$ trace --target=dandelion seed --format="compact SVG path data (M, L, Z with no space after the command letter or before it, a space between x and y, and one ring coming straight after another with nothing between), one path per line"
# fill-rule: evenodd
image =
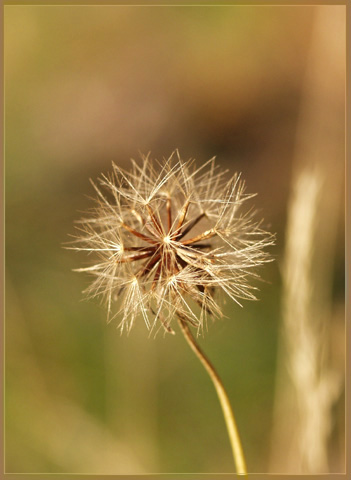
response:
M72 248L87 251L95 257L95 265L80 269L95 277L85 293L90 297L101 296L107 301L109 320L121 314L120 329L129 331L139 315L150 329L160 324L168 332L173 332L170 326L173 316L202 329L209 316L218 317L223 315L217 299L217 291L221 290L239 304L242 299L256 299L250 281L256 275L255 268L271 259L264 249L273 243L273 236L261 228L253 210L243 211L245 202L254 196L244 193L245 185L238 174L227 180L226 173L218 168L214 158L197 168L193 160L183 161L176 150L163 164L143 156L140 165L133 160L131 172L126 172L113 163L112 175L103 175L93 187L97 193L96 205L90 216L79 222L79 233ZM120 308L114 309L115 297L120 303ZM195 313L199 306L201 314Z
M209 316L214 318L223 316L216 294L221 290L240 306L240 299L255 299L250 279L257 278L256 268L271 259L264 249L274 242L274 236L262 229L253 210L244 211L243 204L254 195L245 194L245 185L238 174L226 181L226 172L219 170L213 158L197 169L193 160L183 162L176 150L163 164L143 156L141 165L132 160L132 172L125 172L113 163L113 173L108 176L102 175L97 186L92 182L97 195L96 206L89 217L80 221L73 249L85 251L97 258L92 266L78 269L94 276L94 280L85 292L91 297L101 296L106 300L109 320L120 315L120 329L129 331L140 316L149 330L160 327L169 333L175 333L170 324L175 317L188 343L206 369L217 392L228 431L237 473L246 474L246 464L233 412L226 392L218 374L197 343L190 330L189 324L201 331ZM114 310L113 305L116 297L120 307Z

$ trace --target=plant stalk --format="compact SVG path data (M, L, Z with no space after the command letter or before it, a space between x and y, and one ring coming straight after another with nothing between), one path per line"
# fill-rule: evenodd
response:
M220 378L212 364L203 352L197 343L186 322L179 318L179 324L187 342L201 362L209 375L213 383L217 393L223 413L228 433L237 474L242 475L247 475L246 465L242 447L238 431L233 412L228 396Z

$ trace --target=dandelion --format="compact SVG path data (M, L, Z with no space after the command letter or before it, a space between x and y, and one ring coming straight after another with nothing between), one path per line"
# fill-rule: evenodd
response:
M193 160L182 161L177 150L162 163L143 156L141 164L132 160L132 171L126 172L113 163L113 172L109 175L102 175L98 185L92 182L97 195L95 207L88 217L79 222L79 233L72 248L94 254L94 264L76 271L90 273L95 278L85 293L90 297L100 296L106 301L109 321L118 316L120 330L130 330L140 316L150 331L161 328L166 332L175 334L172 323L177 320L185 337L208 371L217 390L224 412L238 473L246 473L245 463L230 404L222 384L216 372L197 344L188 325L198 328L198 333L202 331L209 318L223 317L217 293L222 292L239 305L242 299L255 299L255 289L250 282L250 278L257 277L256 268L271 259L264 249L273 243L273 236L262 229L260 223L255 220L256 212L251 209L242 212L243 204L255 195L246 194L244 182L237 173L229 181L226 176L227 172L219 169L214 158L197 168Z
M249 281L249 277L256 276L253 269L269 259L263 248L272 243L272 236L263 231L254 220L254 212L241 213L243 203L253 196L244 193L244 183L237 174L227 182L225 176L226 172L218 170L213 159L197 169L193 161L183 162L173 154L163 165L143 157L142 165L132 162L133 170L128 174L114 164L112 175L99 178L99 187L92 183L97 193L97 205L89 218L80 221L77 250L85 250L99 258L99 262L91 266L76 270L90 273L95 279L86 292L90 297L101 296L107 301L109 320L121 315L120 328L130 331L140 313L149 329L153 329L159 324L172 334L171 320L177 317L201 329L206 324L207 316L222 317L222 311L215 297L216 290L221 290L237 303L242 299L255 299L254 288ZM112 313L114 301L121 299L120 308ZM200 307L197 313L196 304Z

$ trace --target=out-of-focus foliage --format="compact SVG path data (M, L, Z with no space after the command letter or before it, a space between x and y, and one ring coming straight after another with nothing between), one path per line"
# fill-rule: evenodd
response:
M312 7L110 7L6 6L5 11L6 270L6 416L6 472L140 473L155 472L229 472L234 470L224 424L213 386L180 335L149 337L143 321L127 336L119 336L114 324L105 325L106 311L95 302L81 302L81 292L90 280L71 271L87 259L61 247L74 232L73 221L92 204L85 196L94 194L88 179L110 170L111 161L127 169L130 156L138 157L138 150L162 159L178 147L183 158L195 157L199 164L216 154L220 165L243 173L249 192L260 192L253 203L264 213L265 225L277 233L276 261L260 271L265 281L258 283L261 301L245 303L243 309L228 301L224 308L228 318L210 325L200 342L218 370L232 400L250 472L268 472L280 313L281 290L280 269L297 124L314 14ZM336 258L333 275L335 311L340 311L334 348L336 355L344 341L342 330L343 288L343 262L342 227L338 228ZM343 408L341 399L332 436L332 469L341 471ZM343 111L334 120L334 129L343 132ZM338 366L344 360L333 358ZM336 76L335 85L344 80Z

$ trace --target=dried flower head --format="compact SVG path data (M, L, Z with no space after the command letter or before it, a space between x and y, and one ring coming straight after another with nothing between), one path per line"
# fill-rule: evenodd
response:
M254 219L255 211L242 212L242 206L252 195L244 194L244 183L236 173L228 182L226 173L217 167L213 158L197 169L193 160L182 162L177 151L162 163L142 157L141 165L132 160L132 171L127 173L113 163L113 174L99 178L99 187L92 182L97 194L96 205L90 217L79 221L80 236L76 238L77 245L74 249L87 251L99 259L94 265L76 270L90 273L95 279L85 292L91 297L102 296L107 302L109 320L121 314L120 328L130 330L138 316L142 316L149 330L160 324L169 332L174 333L169 324L174 316L202 329L208 315L215 317L223 316L222 311L215 297L216 291L223 291L238 304L240 299L255 299L249 279L256 275L254 268L271 259L263 248L273 243L273 236L262 229ZM116 301L119 308L115 311L112 304Z

